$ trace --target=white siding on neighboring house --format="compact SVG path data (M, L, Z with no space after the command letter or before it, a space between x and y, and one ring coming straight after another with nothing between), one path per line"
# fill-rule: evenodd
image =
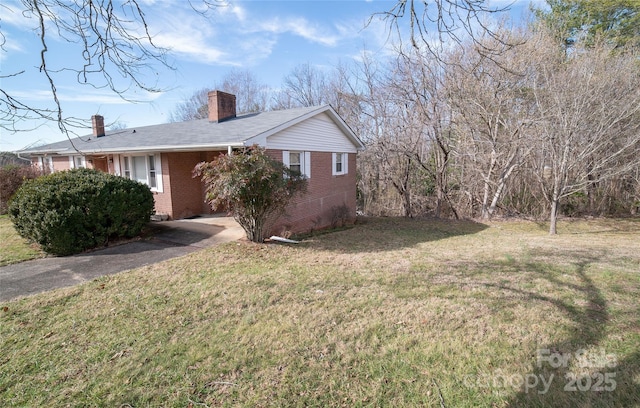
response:
M326 113L322 113L268 137L267 140L267 148L272 149L295 151L311 151L334 152L357 153L356 147Z

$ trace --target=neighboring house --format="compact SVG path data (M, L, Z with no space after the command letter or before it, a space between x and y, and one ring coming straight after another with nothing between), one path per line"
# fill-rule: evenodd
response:
M0 167L11 166L29 166L32 164L30 160L26 159L20 157L14 153L8 152L0 152Z
M31 157L33 163L51 168L55 171L81 167L93 168L137 180L148 185L154 194L156 212L172 219L179 219L212 212L204 200L204 186L200 179L192 177L192 170L198 162L213 160L218 154L227 154L237 149L256 144L266 148L269 155L302 172L309 178L308 192L289 205L286 215L278 221L276 234L285 230L299 232L328 227L339 217L354 218L356 209L356 153L364 146L331 106L309 107L249 114L236 116L235 95L213 90L209 95L209 119L163 124L105 132L103 116L92 116L93 134L86 136L20 151L20 155Z

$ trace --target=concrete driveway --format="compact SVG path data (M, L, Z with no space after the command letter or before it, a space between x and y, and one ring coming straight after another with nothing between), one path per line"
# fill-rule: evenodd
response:
M70 286L100 277L140 267L183 255L221 243L237 240L245 236L243 229L231 217L204 216L188 220L156 222L151 223L152 233L150 238L131 242L68 257L51 257L33 260L7 266L0 267L0 302L34 294L57 288Z

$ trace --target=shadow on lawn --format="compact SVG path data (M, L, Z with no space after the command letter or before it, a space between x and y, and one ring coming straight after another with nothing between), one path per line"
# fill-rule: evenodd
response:
M306 238L313 241L314 248L331 251L346 253L378 252L395 250L412 247L418 244L458 236L475 234L489 228L484 224L469 220L448 220L424 218L382 217L359 217L355 227L341 232L331 232L331 239L325 239L313 240L314 234Z
M583 253L574 253L570 258L581 260L573 263L579 283L570 283L559 279L533 262L524 264L526 271L538 277L542 277L559 288L574 292L586 304L576 307L574 296L565 301L548 295L500 284L484 284L490 287L514 294L528 302L546 302L556 307L571 319L575 326L569 338L552 344L541 345L534 352L536 361L528 373L521 373L525 380L525 385L518 393L508 400L507 406L522 407L563 407L567 406L584 407L626 407L637 406L640 401L640 392L633 379L640 374L640 351L636 351L622 360L609 350L600 345L607 332L607 326L611 318L607 310L607 302L601 292L585 272L590 264L598 260L594 255L587 256ZM536 253L535 257L547 257L543 254ZM619 333L622 337L626 333Z

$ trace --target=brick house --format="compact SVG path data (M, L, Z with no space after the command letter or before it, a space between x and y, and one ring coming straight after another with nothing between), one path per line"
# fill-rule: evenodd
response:
M201 180L192 178L192 170L197 163L214 159L218 154L228 154L237 149L256 144L266 148L269 155L300 171L309 178L308 192L294 201L274 228L276 233L286 230L298 232L329 227L337 217L354 219L356 206L356 153L363 148L363 144L329 105L248 114L236 116L235 95L213 90L209 95L209 118L205 119L140 127L105 132L104 117L97 115L92 117L93 134L20 151L19 155L31 157L32 162L56 171L82 167L92 168L137 180L148 185L154 194L156 212L172 219L179 219L213 212L204 201L204 187Z

